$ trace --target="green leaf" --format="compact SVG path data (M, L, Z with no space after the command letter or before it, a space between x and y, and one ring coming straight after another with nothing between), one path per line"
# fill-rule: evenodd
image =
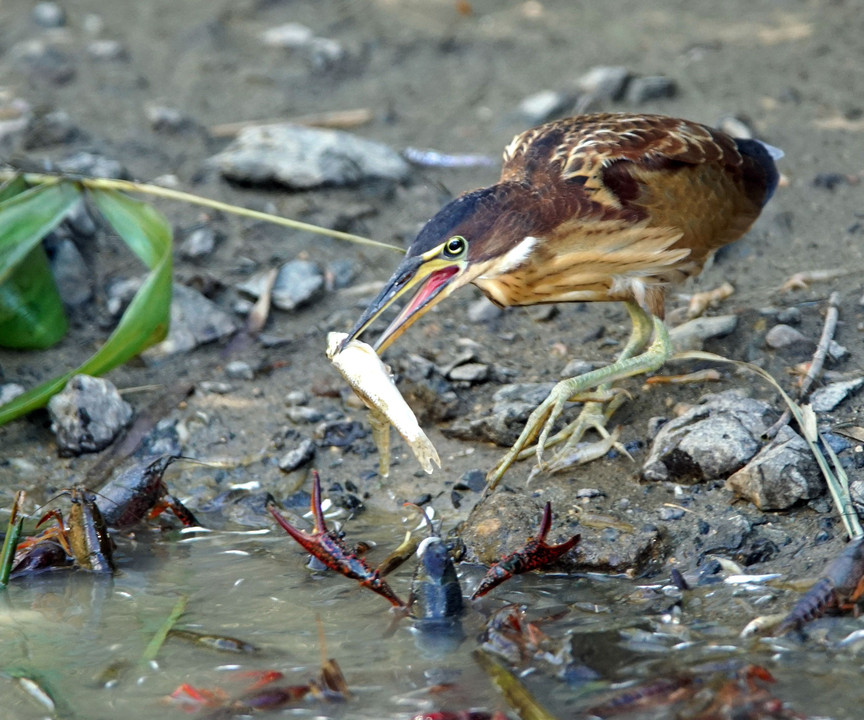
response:
M106 190L91 190L87 192L97 207L134 253L146 263L151 271L125 312L118 325L99 351L78 368L28 391L0 408L0 425L46 404L49 398L63 388L70 377L79 373L97 375L104 373L135 356L147 347L163 339L167 333L170 320L172 265L171 249L172 239L171 229L164 217L151 206L114 191Z

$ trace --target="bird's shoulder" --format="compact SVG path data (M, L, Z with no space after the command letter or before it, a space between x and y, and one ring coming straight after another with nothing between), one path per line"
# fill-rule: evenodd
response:
M741 156L732 138L699 123L658 115L606 113L577 116L556 121L526 131L516 136L505 150L502 180L530 183L596 178L605 168L619 161L627 161L651 169L660 169L671 164L698 164L715 162L732 167L741 164Z

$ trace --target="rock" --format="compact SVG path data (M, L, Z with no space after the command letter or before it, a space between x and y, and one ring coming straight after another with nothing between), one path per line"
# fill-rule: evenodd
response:
M674 80L665 76L646 76L633 78L627 86L626 95L627 102L634 104L640 104L673 97L677 94L677 85Z
M717 122L717 128L734 138L743 139L752 139L754 136L753 130L747 120L733 115L723 115Z
M299 23L292 22L279 25L268 29L261 33L260 38L264 44L273 47L279 47L291 49L296 49L304 47L310 43L315 36L314 32L308 27Z
M273 286L271 299L274 306L282 310L291 311L309 303L323 292L324 286L324 276L317 264L304 260L293 260L281 266ZM237 289L258 298L263 291L266 280L267 271L256 274L244 282L237 285Z
M75 375L70 380L63 391L50 399L48 407L52 430L55 434L60 455L67 456L79 455L86 452L97 452L108 446L131 420L133 413L131 406L122 399L115 386L107 380L83 375Z
M31 105L23 98L12 97L7 90L0 90L0 141L7 137L12 136L27 129L32 117Z
M59 240L51 260L51 268L59 293L64 304L73 307L81 306L90 300L93 294L90 279L90 273L84 259L74 243L70 240Z
M858 177L836 172L829 172L825 173L820 173L815 176L812 182L813 187L820 188L832 191L840 185L857 185L860 181Z
M310 439L306 438L301 441L300 445L287 453L278 461L279 468L285 472L291 472L310 462L314 458L316 450L315 443Z
M733 315L698 317L671 329L669 333L670 339L674 352L682 352L690 350L703 350L704 341L713 338L727 335L734 331L737 325L737 316Z
M242 130L237 139L222 152L212 157L209 162L230 180L255 184L279 183L293 189L305 189L327 185L351 185L374 179L402 181L409 175L409 167L399 154L387 146L342 131L315 129L286 123L249 127Z
M127 53L125 48L119 41L108 39L97 39L89 43L87 47L87 51L91 58L98 60L111 61L127 59Z
M560 374L560 378L571 378L579 376L592 371L602 366L602 364L594 361L590 361L579 358L573 358L565 365Z
M35 4L31 11L31 17L36 24L44 28L54 28L63 27L66 23L66 13L62 6L55 2L43 1Z
M8 49L7 56L11 62L24 70L33 78L40 79L56 85L62 85L72 80L76 74L74 61L67 53L52 43L43 38L18 41Z
M518 106L517 111L529 124L539 124L549 120L563 111L569 103L569 98L563 93L553 90L542 90L523 99Z
M469 305L467 312L468 319L473 323L481 324L490 322L500 317L503 313L503 308L496 305L484 296L476 300Z
M96 153L80 151L57 162L57 167L61 172L69 174L78 174L93 177L121 179L130 179L130 175L124 166L117 161Z
M471 383L482 383L489 379L490 375L490 366L484 363L469 362L452 368L447 374L448 379L455 381L459 381Z
M219 395L226 395L231 393L234 391L234 387L229 383L225 382L208 380L202 380L196 385L197 390L203 393L207 393Z
M413 354L399 361L397 371L400 376L399 389L409 406L413 410L421 425L426 425L454 419L459 411L459 399L451 384L433 363L417 355Z
M681 519L685 515L685 511L681 508L663 507L658 510L660 520L667 522Z
M357 266L351 259L337 259L327 263L324 274L325 280L325 286L328 291L332 291L342 289L351 285L357 274Z
M230 379L237 379L250 381L254 379L255 374L253 368L247 363L243 361L232 361L227 364L224 369L226 376Z
M285 403L289 406L299 406L308 404L309 400L309 394L302 390L292 390L287 393L285 397Z
M181 256L189 260L199 259L207 256L211 254L215 247L217 239L217 234L212 227L206 225L196 227L190 230L186 235L179 248Z
M805 440L787 426L781 430L770 444L762 449L749 463L726 480L726 488L749 500L761 510L783 510L802 500L808 500L822 494L825 485L818 466Z
M41 115L34 118L29 122L23 142L25 149L33 150L71 142L79 136L80 132L71 119L67 112L60 110Z
M632 73L626 67L618 66L595 66L577 80L577 86L581 92L587 94L600 101L612 101L621 100Z
M828 355L831 360L837 362L846 359L850 354L849 350L835 341L831 340L828 347Z
M797 325L801 323L802 317L801 311L796 307L788 307L780 311L777 315L777 322L788 325Z
M781 349L808 346L814 345L809 338L796 329L788 325L780 323L769 330L765 337L765 341L768 346L773 349Z
M773 412L768 403L745 397L733 389L722 393L708 395L702 398L699 404L662 426L654 439L650 453L642 469L642 479L688 483L725 478L745 465L761 448L761 436L770 425Z
M304 405L298 405L296 406L289 406L286 411L288 418L295 423L313 423L320 422L323 418L323 413L318 409Z
M231 315L197 291L174 282L171 308L171 321L168 336L164 341L143 352L142 357L151 362L177 353L187 352L200 345L215 341L233 334L239 328Z
M21 385L16 383L7 383L3 384L0 384L0 407L10 402L25 392L25 388Z
M818 413L828 412L832 410L850 395L858 391L864 384L864 378L857 378L849 381L833 383L817 390L810 395L810 403L814 411Z
M182 111L176 108L172 107L154 104L148 104L145 108L145 114L152 129L157 132L178 133L191 128L195 124Z

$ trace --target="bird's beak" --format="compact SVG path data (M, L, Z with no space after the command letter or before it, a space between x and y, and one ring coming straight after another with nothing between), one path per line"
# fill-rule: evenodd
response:
M449 260L441 258L436 249L424 255L404 258L379 294L366 309L349 334L342 342L342 347L366 330L385 309L415 288L420 288L378 339L374 346L375 350L380 354L412 324L435 304L451 293L445 291L450 285L450 292L454 289L451 284L454 278L462 274L465 268L465 261Z

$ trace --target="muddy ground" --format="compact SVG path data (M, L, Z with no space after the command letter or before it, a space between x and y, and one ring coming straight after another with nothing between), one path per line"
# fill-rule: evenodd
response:
M229 142L209 132L218 124L368 107L373 120L351 131L401 150L407 146L498 156L511 137L533 123L516 110L523 98L543 88L575 95L577 79L596 65L619 65L641 75L666 75L678 85L675 96L640 103L605 100L590 109L656 112L714 124L729 114L745 119L760 138L784 149L783 184L751 232L719 257L683 294L731 282L737 292L711 313L735 313L740 321L732 335L709 342L706 349L734 358L760 362L791 388L786 368L805 358L766 349L763 338L781 308L799 308L802 333L817 339L828 293L839 290L841 321L836 338L852 355L831 370L854 373L864 366L862 288L864 245L860 177L864 152L864 44L859 3L836 0L786 2L712 1L575 3L564 0L517 2L435 0L148 2L80 0L66 3L66 26L48 30L34 23L29 2L0 6L0 77L9 93L30 103L37 115L61 109L69 115L75 134L47 146L28 132L4 140L6 157L54 161L83 148L117 160L142 182L172 173L191 192L405 245L428 218L453 194L495 181L498 168L414 168L408 182L295 192L230 185L204 162ZM514 510L512 538L529 534L545 499L552 499L563 534L576 523L574 505L624 521L650 539L634 557L608 563L615 569L657 573L666 563L693 570L711 550L759 568L809 575L842 546L843 532L830 505L822 500L781 513L762 513L735 498L717 482L676 492L674 484L641 485L637 474L645 457L649 419L710 392L739 387L782 408L770 388L724 368L721 382L643 389L639 380L624 384L634 397L615 415L636 462L617 456L525 484L531 462L515 465L499 491ZM286 476L275 461L316 427L287 421L285 396L294 389L311 390L310 404L322 412L364 419L337 396L341 381L322 358L326 332L348 330L373 292L331 292L296 312L274 311L266 332L287 341L272 348L254 344L226 356L223 343L150 365L134 362L109 374L119 388L159 385L128 396L139 411L177 380L198 385L194 394L167 414L188 432L182 449L193 457L243 461L234 470L172 469L166 478L177 493L201 504L234 483L260 482L260 489L282 498L304 483L306 470ZM480 293L470 287L415 325L386 355L395 368L410 367L412 352L445 367L464 351L468 338L480 361L494 365L492 380L471 386L456 385L455 415L464 418L486 411L500 382L557 380L569 359L609 360L628 332L625 310L615 305L560 306L554 314L514 308L493 321L473 323L465 313ZM232 286L254 272L299 256L323 263L349 257L358 268L353 287L387 279L396 256L176 204L159 203L180 236L203 220L221 237L214 252L199 263L176 258L177 279L206 289L227 310L238 297ZM452 421L429 421L426 426L444 461L441 470L427 477L405 456L385 484L373 475L377 462L368 437L344 449L319 447L314 462L326 483L351 487L364 502L391 510L427 495L449 529L467 518L481 493L453 488L470 470L486 472L504 451L492 444L450 439L442 432ZM104 334L104 290L109 280L141 272L119 245L100 236L92 270L97 299L73 314L72 332L56 349L42 355L0 352L0 378L29 386L81 361ZM26 488L35 501L85 475L99 458L59 459L44 412L0 429L0 491L7 506L16 488ZM307 53L267 47L258 39L264 30L288 22L301 23L342 46L343 59L319 63ZM784 294L777 289L793 272L844 267L850 274ZM225 395L202 391L201 381L224 381L228 359L243 360L259 370L252 381L232 380ZM151 103L176 108L191 122L172 132L152 126L145 112ZM860 424L861 396L848 400L822 422ZM97 58L90 46L97 38L118 41L121 53ZM21 45L33 40L51 49L40 62L28 59ZM863 477L852 446L844 454L852 480ZM661 512L667 502L687 508L681 518L664 520ZM418 400L421 417L435 418L437 400ZM579 501L574 493L589 487L601 492ZM687 304L673 292L669 309Z

